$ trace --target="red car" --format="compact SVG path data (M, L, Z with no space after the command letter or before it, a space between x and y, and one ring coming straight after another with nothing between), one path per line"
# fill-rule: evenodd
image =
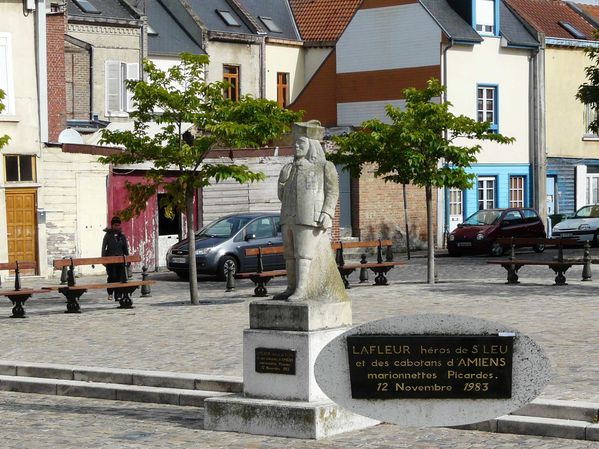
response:
M489 209L481 210L473 214L448 235L447 245L449 256L458 256L466 252L472 253L476 252L481 253L487 252L494 256L500 256L504 253L506 248L497 242L498 238L520 237L539 238L546 238L546 232L541 219L535 210L526 208L511 208L507 209ZM539 253L544 251L544 245L534 245L533 250Z

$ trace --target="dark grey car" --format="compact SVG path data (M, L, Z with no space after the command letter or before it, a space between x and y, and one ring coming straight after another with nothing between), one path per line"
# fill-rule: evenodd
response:
M195 254L198 274L216 275L219 279L224 280L228 269L232 269L236 272L248 272L255 271L257 267L257 261L255 256L245 257L245 250L249 248L276 246L282 246L282 240L280 226L280 214L276 212L250 213L229 215L209 224L196 234ZM168 269L184 279L188 277L188 240L183 240L169 249L166 259ZM285 267L284 259L282 254L263 256L264 270L281 269Z

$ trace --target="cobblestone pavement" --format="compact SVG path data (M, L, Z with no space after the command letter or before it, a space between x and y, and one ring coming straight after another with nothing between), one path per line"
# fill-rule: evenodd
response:
M599 447L598 442L568 440L445 429L404 429L391 425L382 425L357 432L347 433L318 441L311 441L204 431L201 410L195 408L121 402L12 393L0 393L0 412L2 416L2 426L0 447L7 449L77 448L116 449L148 448L247 449L409 449L481 449L485 448L506 449L590 449Z
M0 302L0 328L4 337L0 359L124 368L162 370L198 373L213 373L242 376L242 330L248 326L248 308L252 292L251 282L241 282L234 293L224 293L224 283L209 280L200 282L201 306L188 306L187 284L179 281L171 273L159 273L152 276L157 281L151 298L140 299L137 292L134 301L137 308L127 311L114 309L115 305L106 300L103 291L89 291L81 300L83 313L79 315L64 315L64 301L57 292L35 296L27 305L28 319L20 320L9 319L10 302ZM538 341L546 350L555 367L555 377L541 396L549 398L599 401L599 363L596 353L599 331L598 293L599 273L595 282L580 282L581 267L573 267L569 273L569 286L553 287L553 273L547 268L524 267L521 271L521 286L505 285L505 272L501 267L485 265L486 257L450 258L441 256L438 260L439 283L433 286L425 284L425 258L413 258L406 267L393 270L389 287L355 286L349 291L354 307L354 324L398 314L433 312L465 314L498 321L515 327ZM45 285L59 282L55 280L24 280L23 285ZM282 289L282 279L271 284L271 291ZM541 257L552 258L556 254L548 252ZM527 253L526 258L535 256Z

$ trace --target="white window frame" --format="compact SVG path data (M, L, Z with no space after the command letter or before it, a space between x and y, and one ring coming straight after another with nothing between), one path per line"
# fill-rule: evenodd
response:
M597 110L593 108L591 104L585 104L583 112L584 130L583 138L598 139L599 136L589 129L591 122L596 119L597 115Z
M125 81L130 80L139 80L139 63L130 63L119 61L110 60L105 62L105 114L107 117L116 116L127 116L129 112L134 111L133 98L133 93L126 88ZM109 79L109 67L112 65L118 65L118 92L110 92ZM114 95L118 96L119 102L118 110L113 110L109 108L109 97Z
M15 104L15 93L13 73L12 48L12 40L11 33L5 32L0 32L0 50L4 47L6 54L6 86L4 87L0 86L5 93L5 97L3 101L5 108L0 114L0 116L12 116L16 115Z
M518 208L525 208L525 194L526 176L520 176L516 175L514 176L510 176L509 181L509 207ZM521 180L521 187L512 185L512 181L516 180ZM514 199L514 194L519 192L520 199L522 200Z
M491 209L496 207L496 177L479 177L477 180L477 201L479 210ZM492 191L492 199L488 195L489 191ZM483 198L481 200L480 195L482 189L483 194ZM491 187L488 187L490 183ZM481 202L482 204L483 207L481 207ZM481 188L481 183L483 184Z
M481 84L477 84L477 93L476 97L477 103L477 121L481 122L490 121L490 130L494 132L498 132L498 90L499 92L498 86ZM492 120L487 120L487 116L490 112L492 115ZM487 102L492 102L492 107L488 108ZM479 102L482 101L482 108L479 107ZM482 91L482 97L479 96L479 91ZM482 113L482 120L478 117ZM493 93L491 98L489 92Z
M495 35L495 0L476 0L476 29L480 34L485 35ZM487 16L483 16L486 12ZM490 12L490 16L488 15Z
M586 175L586 183L585 187L586 193L586 203L584 203L588 205L595 204L599 204L599 173L590 173ZM594 189L592 188L594 184Z

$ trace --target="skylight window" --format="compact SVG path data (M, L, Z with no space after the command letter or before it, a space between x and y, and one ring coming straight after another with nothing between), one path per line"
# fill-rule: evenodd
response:
M279 33L283 32L282 31L272 18L268 17L260 16L259 17L262 22L270 32Z
M88 0L73 0L73 1L83 12L93 14L100 14L101 12Z
M240 24L230 12L231 11L223 10L216 10L216 11L221 18L228 26L233 26L238 27L242 26Z
M150 25L148 25L147 30L147 34L151 36L157 36L160 34Z
M559 25L566 30L573 36L577 39L587 39L587 36L574 27L573 25L568 22L559 21Z

